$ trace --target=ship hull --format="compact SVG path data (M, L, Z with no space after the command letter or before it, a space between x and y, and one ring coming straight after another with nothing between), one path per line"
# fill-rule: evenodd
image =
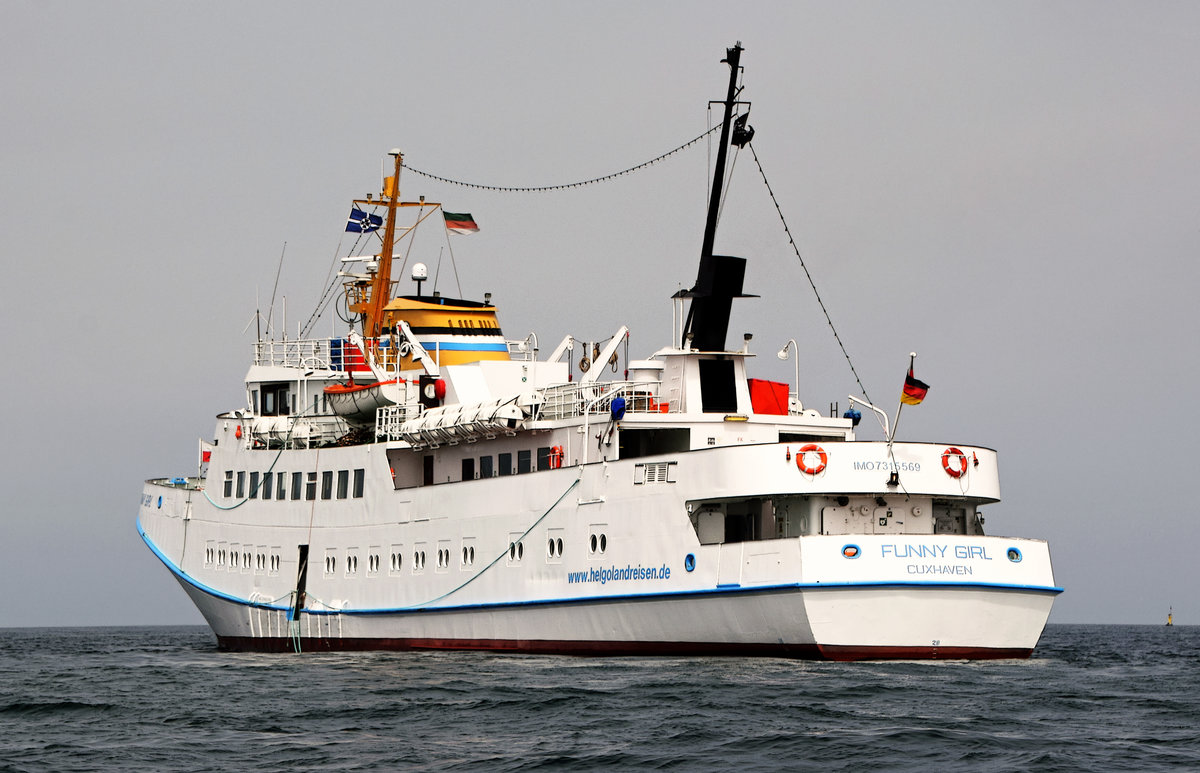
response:
M739 589L655 596L491 605L464 609L322 613L301 612L293 621L287 607L242 603L200 588L179 574L175 575L211 627L222 650L270 652L463 650L583 656L750 656L845 661L895 659L1009 659L1029 658L1045 625L1054 596L1054 591L965 586L935 587L907 585L828 588L802 587Z
M178 580L226 650L303 652L341 650L466 650L575 655L723 655L829 659L985 659L1029 657L1041 635L1056 594L1048 547L1043 540L924 531L934 522L929 506L894 501L886 512L866 514L823 497L820 509L800 510L808 487L852 491L858 477L873 478L864 460L881 455L873 443L826 443L831 465L820 480L798 472L785 443L694 451L664 461L647 457L450 484L395 489L385 445L320 450L321 465L367 468L362 497L302 499L239 500L235 473L231 494L150 480L143 495L138 527L147 545ZM775 502L756 511L760 533L739 540L729 528L709 529L712 503L733 498L734 486ZM910 475L908 484L942 498L967 486L941 472L941 446L897 445L894 453L919 458L934 475ZM317 465L317 451L288 451L278 457L278 466L291 470ZM978 471L970 485L991 498L996 480ZM820 533L846 524L848 519L876 533ZM982 469L994 470L994 452L975 447ZM650 479L649 466L669 467L670 473ZM726 527L745 518L730 514Z
M217 635L218 647L237 652L413 651L427 649L571 655L712 655L835 660L1028 658L1049 615L1050 599L1044 594L971 589L860 589L838 593L839 600L854 608L854 616L814 629L808 620L808 611L828 606L827 592L796 589L698 595L692 598L605 600L490 609L394 613L314 615L302 612L294 626L288 622L288 610L233 604L183 584ZM971 605L971 616L956 618L953 624L940 621L954 605ZM860 612L877 622L867 630L854 623ZM944 639L931 640L932 630Z

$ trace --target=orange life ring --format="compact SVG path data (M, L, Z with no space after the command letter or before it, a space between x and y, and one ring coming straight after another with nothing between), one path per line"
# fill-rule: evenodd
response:
M557 469L562 466L563 458L563 448L560 446L555 446L550 449L549 460L549 469Z
M941 457L943 467L946 473L956 480L966 473L968 466L968 461L966 455L959 449L955 447L949 447L943 453ZM952 466L950 460L954 457L958 457L959 461L957 468Z
M809 444L800 448L796 454L796 463L799 470L806 474L815 476L820 473L826 468L828 460L828 455L826 451L818 445L814 444ZM814 453L818 455L819 459L819 464L812 466L806 464L805 458L808 453Z

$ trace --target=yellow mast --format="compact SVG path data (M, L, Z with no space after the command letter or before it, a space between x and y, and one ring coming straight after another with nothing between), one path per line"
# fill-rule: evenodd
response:
M400 149L393 149L389 153L394 159L393 176L386 178L380 200L386 203L387 213L377 269L369 284L369 291L365 297L354 288L357 283L348 283L346 287L350 300L349 311L363 315L363 336L367 339L377 338L381 335L384 316L383 311L391 299L390 295L393 255L396 238L396 216L398 207L417 206L440 207L439 203L423 201L413 202L401 202L399 196L399 180L403 157ZM374 206L381 202L372 201L369 197L365 200L354 200L356 204Z

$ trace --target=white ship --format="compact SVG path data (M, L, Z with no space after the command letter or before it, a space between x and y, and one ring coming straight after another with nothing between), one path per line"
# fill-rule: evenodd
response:
M542 360L534 337L520 343L504 339L492 304L421 294L422 265L414 267L416 295L393 296L392 251L416 225L401 228L399 213L416 211L418 224L441 205L399 200L400 151L381 195L355 203L365 231L374 227L366 209L378 207L379 251L345 279L347 306L359 326L342 338L258 341L246 379L246 405L218 416L213 441L203 442L200 475L146 481L138 515L139 534L198 606L223 648L234 650L466 649L565 654L729 654L838 659L1027 657L1036 646L1058 592L1045 541L984 535L979 508L1000 500L996 451L976 445L901 442L856 440L856 417L826 417L803 407L787 385L749 378L749 339L733 350L725 344L731 302L741 296L746 260L712 253L727 147L749 139L738 97L740 45L728 50L730 77L698 278L692 291L676 294L672 344L640 360L628 361L626 328L597 345L567 338Z

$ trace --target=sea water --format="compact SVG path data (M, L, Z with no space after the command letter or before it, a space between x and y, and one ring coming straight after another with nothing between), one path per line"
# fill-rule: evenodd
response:
M1200 627L1051 625L1030 660L835 663L743 658L586 658L504 655L472 652L249 654L219 652L212 634L204 627L0 629L0 771L444 770L448 771L600 770L1025 771L1200 770Z

